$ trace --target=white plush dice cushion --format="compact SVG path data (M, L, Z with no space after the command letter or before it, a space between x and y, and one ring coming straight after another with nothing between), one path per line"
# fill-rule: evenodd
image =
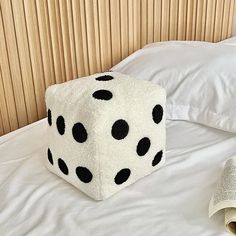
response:
M103 200L120 190L154 171L163 165L165 157L165 105L166 95L164 89L157 85L150 82L135 79L128 76L113 72L107 72L86 77L51 86L46 90L46 102L48 114L48 143L47 158L45 158L45 163L49 170L67 181L91 197L97 200Z

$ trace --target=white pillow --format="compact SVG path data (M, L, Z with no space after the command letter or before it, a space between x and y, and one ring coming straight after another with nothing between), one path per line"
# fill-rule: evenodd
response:
M140 79L152 81L160 85L166 89L167 93L167 112L166 110L167 119L178 120L187 120L231 132L236 133L236 45L232 42L218 43L178 41L173 41L169 42L165 42L149 44L142 49L137 51L112 68L112 71L123 73Z
M235 45L236 47L236 36L234 37L232 37L224 40L218 43L226 44L233 45Z

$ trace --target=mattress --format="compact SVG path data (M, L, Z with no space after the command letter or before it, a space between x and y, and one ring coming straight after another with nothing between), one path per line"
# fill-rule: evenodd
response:
M210 220L208 216L208 204L226 160L230 156L236 153L236 138L234 134L184 121L167 121L167 143L166 164L158 171L146 177L110 198L104 201L94 201L75 188L47 170L43 164L42 159L47 149L45 137L46 127L46 119L40 121L11 133L0 138L0 235L8 236L35 235L93 235L97 236L126 235L157 235L162 236L177 235L205 236L228 235L225 231L223 221L223 214L218 214Z

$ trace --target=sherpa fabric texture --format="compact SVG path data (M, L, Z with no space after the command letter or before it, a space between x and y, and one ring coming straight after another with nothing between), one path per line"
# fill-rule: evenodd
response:
M155 84L145 81L135 79L128 76L113 72L107 72L86 77L51 86L46 90L46 102L48 114L48 146L46 164L49 170L67 181L91 197L97 200L101 200L105 199L141 178L156 170L163 165L165 157L165 106L166 94L163 88Z

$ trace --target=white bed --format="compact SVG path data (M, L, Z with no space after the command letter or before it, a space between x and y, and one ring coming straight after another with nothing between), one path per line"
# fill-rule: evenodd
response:
M223 214L218 214L212 218L208 219L208 205L225 162L230 156L236 153L236 71L235 67L236 59L236 38L225 41L223 44L215 44L195 42L178 42L152 44L136 52L117 65L112 70L133 76L139 79L150 80L163 86L167 92L167 104L166 115L168 119L167 124L167 144L166 163L164 167L123 190L105 201L98 202L91 199L71 185L50 172L44 167L43 163L47 150L46 131L47 121L43 120L11 133L0 138L0 236L47 235L114 236L118 235L137 236L150 235L157 236L217 236L227 235L224 228Z
M47 147L45 139L46 125L46 120L42 120L33 124L4 136L0 138L0 235L8 236L37 235L94 235L99 236L122 235L157 235L162 236L177 235L205 236L228 235L223 226L223 215L219 214L212 219L208 219L208 206L210 198L223 167L224 161L233 154L235 154L236 140L235 134L184 121L167 121L167 160L165 166L158 171L146 177L107 200L99 202L92 200L71 185L51 173L43 166L42 158L46 153Z

